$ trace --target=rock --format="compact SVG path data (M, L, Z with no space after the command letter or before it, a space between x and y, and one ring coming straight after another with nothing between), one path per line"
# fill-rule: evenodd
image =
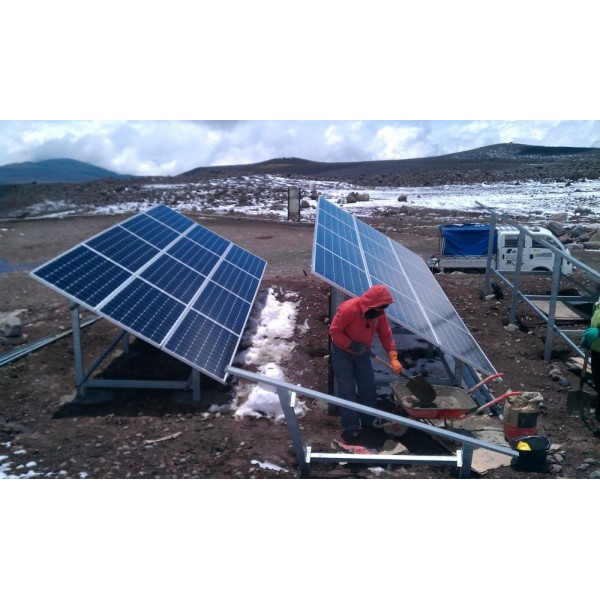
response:
M10 316L3 319L0 323L0 333L6 337L11 338L16 338L22 336L22 326L21 321L18 317Z
M549 230L557 237L564 235L565 229L563 224L555 220L545 223L547 229Z
M568 217L567 213L565 212L561 212L559 213L555 213L549 216L551 222L556 222L563 223L567 221Z
M548 370L548 376L552 379L556 381L563 377L563 373L562 372L558 366L554 364L551 364Z
M590 479L596 479L596 478L600 479L600 470L596 470L596 471L591 472L589 476Z
M346 202L349 203L353 203L365 201L369 201L370 199L369 194L367 193L350 192L347 196L346 198Z

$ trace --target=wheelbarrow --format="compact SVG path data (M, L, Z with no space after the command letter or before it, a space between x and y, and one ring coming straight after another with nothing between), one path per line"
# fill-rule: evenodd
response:
M391 382L391 387L394 394L395 402L398 407L412 418L423 420L461 420L473 414L477 414L511 396L519 395L522 391L509 391L495 398L482 406L478 406L468 392L459 387L438 385L436 387L437 394L433 406L422 407L418 399L410 393L402 382Z
M464 419L471 415L477 414L511 396L520 395L522 391L508 391L479 407L469 394L494 376L491 376L467 391L454 386L436 385L436 396L433 406L423 407L419 399L412 395L405 383L399 381L390 383L394 396L395 403L400 412L405 414L412 418L425 421L436 420L454 421ZM387 433L396 437L402 437L409 427L395 423L387 422L380 420L373 424L382 429Z

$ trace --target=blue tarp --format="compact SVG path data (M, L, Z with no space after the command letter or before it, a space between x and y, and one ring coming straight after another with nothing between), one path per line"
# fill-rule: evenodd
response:
M462 224L458 225L439 225L441 239L443 240L442 245L442 255L447 256L482 256L487 255L490 231L490 225L472 224ZM496 253L497 245L495 237L493 249Z

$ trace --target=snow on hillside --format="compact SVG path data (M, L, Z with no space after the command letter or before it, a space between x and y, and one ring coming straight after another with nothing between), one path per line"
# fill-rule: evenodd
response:
M120 197L119 201L104 203L100 205L84 205L65 202L44 203L31 207L28 215L50 217L88 214L122 214L146 210L159 203L168 205L177 210L207 212L218 215L232 213L254 216L267 216L284 219L288 217L287 195L289 187L299 187L302 191L302 197L310 206L301 209L301 220L314 221L317 194L333 202L345 203L350 191L369 194L369 200L345 205L346 209L357 216L368 216L376 210L417 208L469 212L480 212L481 208L477 203L514 216L545 218L557 212L565 212L570 216L581 215L595 222L600 214L600 180L589 180L573 183L557 182L553 183L525 182L394 188L386 187L360 189L342 182L305 180L264 175L226 178L216 178L198 183L157 184L145 185L128 199L127 189Z

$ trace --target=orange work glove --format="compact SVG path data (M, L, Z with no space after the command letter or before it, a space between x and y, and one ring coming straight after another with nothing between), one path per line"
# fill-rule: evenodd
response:
M394 374L398 375L402 374L403 370L403 366L399 361L397 356L398 356L396 351L389 351L388 354Z

